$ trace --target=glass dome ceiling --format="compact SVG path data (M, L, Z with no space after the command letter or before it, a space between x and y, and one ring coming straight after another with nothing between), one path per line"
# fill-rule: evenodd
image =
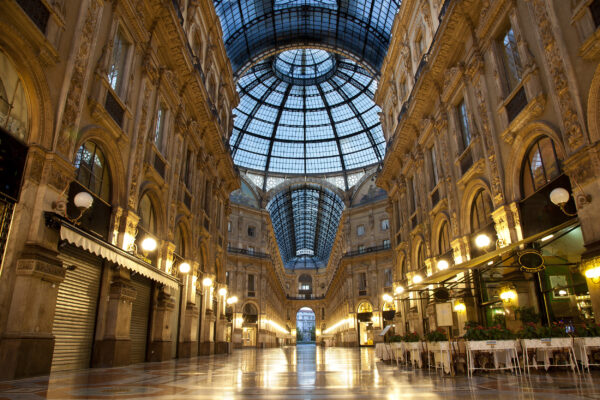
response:
M276 194L267 205L271 218L276 238L285 267L289 269L310 269L326 267L344 207L344 202L332 191L322 186L313 184L298 184L292 185Z
M234 162L241 168L278 175L331 175L359 169L382 161L385 153L385 143L378 114L381 109L372 101L378 82L369 72L353 61L320 49L296 49L285 51L257 63L237 82L241 101L235 112L234 126L230 142Z

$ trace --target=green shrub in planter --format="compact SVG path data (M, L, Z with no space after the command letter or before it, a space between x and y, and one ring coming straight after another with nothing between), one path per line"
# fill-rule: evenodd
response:
M389 338L389 342L391 343L396 342L401 342L403 338L401 335L394 335Z
M445 330L443 328L439 328L434 331L427 333L425 337L428 342L433 342L448 341L448 337Z
M404 336L402 340L406 342L417 342L421 340L420 336L415 332L411 332L413 333L408 333Z
M575 336L580 337L600 337L600 324L588 322L588 323L577 325L575 327Z
M554 322L549 326L539 326L532 322L529 322L518 332L518 336L523 339L530 339L553 338L568 337L571 336L567 333L565 324L561 322Z
M472 341L495 340L510 340L514 339L516 335L511 331L504 327L500 325L493 326L487 328L472 322L465 323L466 333L463 337L467 340Z

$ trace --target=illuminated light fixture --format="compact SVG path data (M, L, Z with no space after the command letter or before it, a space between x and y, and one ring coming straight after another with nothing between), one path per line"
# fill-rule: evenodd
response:
M561 296L565 296L567 295L567 291L564 289L562 289L558 291L558 294Z
M145 237L141 243L142 250L145 252L151 252L155 250L157 246L157 242L154 238L150 237Z
M93 199L92 195L87 192L83 191L77 194L76 194L73 200L75 206L79 208L80 209L86 210L90 208L91 207L93 203Z
M548 240L554 237L553 233L552 235L551 233L550 235L548 235L540 239L543 242Z
M204 278L202 282L203 286L207 287L211 286L213 282L212 283L212 279L207 277L208 278Z
M557 187L551 191L549 196L552 203L559 207L565 215L573 217L578 214L569 212L565 209L566 205L569 200L571 196L568 190L561 187ZM591 202L591 195L579 194L576 198L576 202L578 206L582 206ZM580 186L580 190L582 191Z
M600 267L593 267L588 269L584 273L586 277L587 278L591 280L595 283L599 283L600 281Z
M483 234L479 234L475 239L475 243L478 248L485 248L489 246L491 242L491 240L488 235Z
M437 267L439 271L447 270L449 267L449 262L444 259L440 259L437 263Z
M517 295L517 294L514 290L510 289L507 289L500 293L500 299L506 302L516 299Z
M178 268L181 273L186 274L190 272L191 268L190 264L186 262L184 262L179 264Z
M398 294L402 294L404 291L404 287L402 286L397 286L395 289L395 293Z
M454 311L459 312L464 312L466 311L466 307L464 303L457 303L454 307Z
M385 302L389 302L388 303L393 301L392 295L391 297L389 294L385 293L382 297Z
M234 296L230 297L226 300L227 304L232 305L230 304L234 304L238 302L238 300L237 296Z
M490 260L487 264L488 265L492 265L494 262L494 260Z
M226 296L227 294L227 289L223 287L218 290L218 294L221 296Z
M412 282L415 284L418 284L422 282L423 280L423 278L419 273L412 278Z

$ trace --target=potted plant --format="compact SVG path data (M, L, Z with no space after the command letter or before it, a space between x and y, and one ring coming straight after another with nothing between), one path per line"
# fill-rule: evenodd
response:
M567 330L567 326L562 321L554 322L549 326L539 326L532 322L527 322L517 335L521 338L521 344L523 348L525 363L526 367L529 368L529 351L533 349L533 357L536 349L547 349L553 352L562 349L569 349L566 353L562 351L556 355L555 365L558 364L556 360L563 361L565 365L570 363L573 367L573 340ZM547 369L550 365L548 363L550 356L546 355L544 359Z
M448 349L448 337L446 331L442 328L438 328L435 330L427 333L425 336L428 345L428 349L433 350Z
M421 338L418 333L414 332L408 332L403 338L403 340L406 344L406 349L409 354L414 366L415 361L418 364L419 368L422 367L422 363L421 352L423 347L421 342Z
M576 325L574 331L576 337L574 339L574 346L580 357L579 357L582 362L583 366L589 369L590 359L589 361L588 350L591 348L600 348L600 324L589 322L580 325ZM600 364L600 352L596 351L592 353L592 364Z

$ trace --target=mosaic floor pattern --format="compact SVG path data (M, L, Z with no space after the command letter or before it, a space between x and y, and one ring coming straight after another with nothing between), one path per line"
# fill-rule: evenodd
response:
M156 363L148 363L116 368L93 369L52 374L48 376L24 379L0 383L0 399L148 399L284 399L288 400L305 399L497 399L600 399L600 371L578 375L566 372L538 373L525 378L503 373L479 374L470 379L466 376L444 377L425 371L405 371L376 359L373 349L322 348L311 345L261 350L249 349L238 349L231 355L210 356Z

